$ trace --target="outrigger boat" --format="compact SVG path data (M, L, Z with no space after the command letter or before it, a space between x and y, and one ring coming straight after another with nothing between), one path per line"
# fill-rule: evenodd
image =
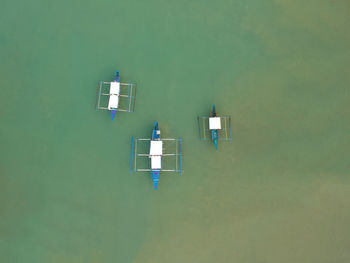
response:
M221 140L232 141L231 132L231 116L218 116L216 110L215 103L212 108L212 113L211 111L210 117L202 116L198 117L198 123L200 139L203 140L207 140L211 139L214 143L217 152L218 146L218 141Z
M160 172L166 172L179 173L182 175L182 138L161 138L160 135L161 133L159 127L158 122L156 122L153 130L151 139L145 138L136 138L132 137L131 169L131 174L134 172L151 172L154 187L157 191L160 177ZM149 153L139 153L139 151L145 151L149 146Z
M116 116L118 111L125 112L132 112L134 111L136 95L136 82L122 83L120 81L120 77L118 69L115 73L114 81L108 82L100 81L98 90L96 106L97 109L108 110L111 112L111 117L113 121ZM106 99L108 98L108 104Z

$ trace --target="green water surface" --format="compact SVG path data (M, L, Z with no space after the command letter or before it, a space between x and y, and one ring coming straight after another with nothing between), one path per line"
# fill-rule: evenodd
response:
M0 263L79 262L160 263L350 263L350 112L349 103L350 65L350 1L310 0L266 0L174 1L156 0L46 1L42 0L24 1L1 0L0 15ZM155 120L159 120L163 136L184 138L184 173L182 177L161 175L159 190L154 192L150 175L130 175L131 136L149 137ZM120 70L122 81L135 80L138 84L136 110L134 114L120 113L115 122L111 122L109 113L95 110L96 89L100 80L111 81L116 69ZM220 143L217 154L212 144L199 141L196 115L208 115L213 102L217 105L217 112L232 117L232 143Z

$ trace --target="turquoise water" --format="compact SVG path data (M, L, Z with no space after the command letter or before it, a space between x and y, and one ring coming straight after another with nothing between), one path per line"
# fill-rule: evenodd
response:
M135 263L220 262L346 262L350 261L349 162L349 65L349 5L346 1L256 0L240 1L99 1L51 2L35 0L14 2L3 0L0 13L0 146L0 262L130 262ZM151 177L147 175L130 176L131 136L149 137L155 120L159 120L163 136L184 138L184 176L161 176L159 190L154 192ZM120 69L121 81L134 80L138 83L136 108L133 114L121 113L115 122L111 122L109 113L95 110L96 89L100 80L112 81L115 69ZM213 145L199 140L196 116L209 114L213 102L217 105L218 113L232 117L232 143L220 143L217 154Z

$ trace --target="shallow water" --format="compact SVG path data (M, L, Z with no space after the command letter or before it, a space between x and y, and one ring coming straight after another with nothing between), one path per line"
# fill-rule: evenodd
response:
M350 148L349 72L350 38L348 33L350 4L346 1L256 0L218 1L62 1L49 3L45 1L14 1L3 0L0 12L0 226L0 262L130 262L134 263L221 262L350 262L349 160ZM130 176L131 135L142 137L150 136L153 124L157 119L165 136L182 137L184 141L184 176L161 176L159 190L154 192L150 175ZM112 80L115 69L120 69L121 81L134 80L138 83L136 110L133 114L120 113L115 122L111 122L109 113L94 109L98 80ZM232 118L232 143L220 143L217 154L212 144L199 141L196 116L209 114L212 103L217 104L217 111Z

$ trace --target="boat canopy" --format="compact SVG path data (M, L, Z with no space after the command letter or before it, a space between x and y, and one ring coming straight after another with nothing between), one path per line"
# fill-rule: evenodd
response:
M109 100L108 107L109 110L118 109L119 102L120 88L120 83L118 82L111 82L110 85L110 90L109 94L110 94Z
M110 85L110 95L120 95L120 82L111 82Z
M119 96L115 95L110 95L109 99L108 108L109 110L118 109L119 100Z
M161 165L161 156L152 156L151 159L151 169L154 170L160 170L162 168Z
M150 146L150 157L155 156L161 156L162 154L162 149L163 143L162 141L158 141L152 140Z
M209 120L209 130L220 130L221 128L221 118L219 117L210 117Z

